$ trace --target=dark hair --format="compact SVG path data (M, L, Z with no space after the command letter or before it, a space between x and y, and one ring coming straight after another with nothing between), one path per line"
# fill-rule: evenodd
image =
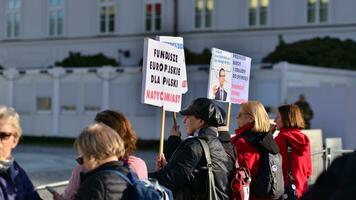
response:
M95 120L97 122L101 122L115 130L121 137L123 139L125 148L125 157L132 155L136 148L137 137L135 131L132 126L128 118L121 113L116 111L110 110L107 110L100 112L96 115Z
M281 116L282 123L284 128L295 128L304 129L305 127L305 123L301 112L298 106L296 105L293 104L289 105L284 105L279 107L278 110Z
M219 78L221 73L223 70L225 72L224 68L221 68L219 71Z

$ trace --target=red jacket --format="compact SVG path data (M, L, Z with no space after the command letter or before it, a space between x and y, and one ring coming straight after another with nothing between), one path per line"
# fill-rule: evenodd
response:
M232 138L231 137L231 142L235 145L237 153L237 157L239 164L239 165L244 166L250 169L252 181L253 181L256 176L257 175L260 163L260 153L257 148L250 143L244 138L242 137L236 140L236 137L240 135L241 133L246 132L238 129L234 131L237 135ZM260 198L250 194L250 200L269 200L272 198ZM274 148L270 146L269 146L265 148ZM272 137L271 136L273 143L275 143ZM275 145L278 150L278 147L276 143Z
M284 179L285 185L288 184L288 176L289 164L287 148L287 140L292 148L291 159L292 157L292 173L294 180L295 178L295 183L299 198L307 190L308 186L308 179L312 173L312 167L311 160L310 145L309 138L298 129L294 128L290 128L288 129L282 128L278 135L275 139L280 149L280 153L282 156L282 163Z

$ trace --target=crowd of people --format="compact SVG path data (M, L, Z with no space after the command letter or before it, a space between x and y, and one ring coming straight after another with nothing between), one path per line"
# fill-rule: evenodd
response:
M236 199L231 188L231 182L234 178L234 171L238 165L248 169L250 173L251 183L249 199L253 200L266 199L292 199L281 194L278 198L266 195L261 195L253 186L260 175L261 167L266 155L281 155L282 183L286 187L293 185L296 192L296 198L317 199L315 195L321 194L324 189L331 193L325 180L331 173L326 173L313 189L308 191L308 180L312 173L310 142L308 138L301 130L305 128L305 122L301 111L297 105L283 105L279 107L275 120L275 125L271 125L269 117L263 105L257 101L249 101L241 104L237 117L237 128L232 139L226 125L226 112L212 100L205 98L197 98L185 109L180 111L185 127L185 136L182 136L180 127L176 125L172 127L170 135L164 149L164 154L157 156L155 171L148 173L146 164L142 159L134 155L137 138L135 131L127 117L121 113L113 110L107 110L97 113L93 123L84 128L74 142L74 147L78 154L77 163L72 172L69 183L63 194L53 193L53 200L132 199L133 187L122 177L116 175L111 171L118 171L125 175L133 173L143 180L150 178L158 180L159 184L164 186L173 192L174 199L191 199L195 200L212 199ZM18 143L21 133L20 118L13 108L0 105L0 199L13 200L34 200L41 199L26 173L14 159L11 153ZM208 160L200 140L206 141L210 154ZM208 172L210 167L213 173L213 186L207 187L209 179ZM275 129L279 130L277 137L273 134Z

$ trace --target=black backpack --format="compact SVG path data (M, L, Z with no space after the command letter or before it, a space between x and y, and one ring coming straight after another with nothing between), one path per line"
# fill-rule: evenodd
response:
M242 134L237 138L244 138L253 145L260 151L260 162L258 171L256 176L251 182L250 186L251 194L257 197L266 198L270 198L273 200L281 199L280 198L284 193L284 181L282 165L282 157L280 153L274 154L268 152L257 144L255 140L255 135L250 135ZM267 133L270 134L272 133Z
M280 153L274 154L267 152L261 151L260 156L260 163L257 175L252 181L250 187L251 193L258 197L269 197L273 200L280 199L284 192L284 180L282 168L282 158Z

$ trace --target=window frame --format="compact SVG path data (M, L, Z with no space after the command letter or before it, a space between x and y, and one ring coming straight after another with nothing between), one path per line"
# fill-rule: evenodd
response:
M247 5L247 23L248 27L252 28L257 27L265 27L269 25L271 17L270 18L271 8L271 0L268 0L268 5L265 11L266 11L265 17L266 17L265 21L267 22L264 24L260 23L264 20L261 20L262 12L262 7L261 5L263 0L256 0L257 2L256 8L255 11L255 23L253 24L251 24L251 13L250 8L251 10L250 3L251 5L251 0L248 0Z
M97 8L98 16L97 14L98 26L98 33L101 35L108 35L115 34L117 31L117 22L118 10L118 6L116 0L102 0L105 2L101 2L101 0L97 0ZM110 16L109 9L113 7L114 9L113 25L113 29L114 30L110 31ZM102 31L101 22L102 24L101 15L101 9L104 8L105 8L105 24L104 31Z
M305 4L306 6L306 21L305 21L307 25L325 24L329 23L330 21L330 0L326 0L327 2L327 6L325 10L326 10L326 19L325 21L321 21L321 4L322 0L315 0L314 17L313 21L309 21L309 9L310 11L309 4L309 0L306 0Z
M63 4L59 5L51 6L50 1L52 0L47 0L47 35L50 37L61 37L64 35L65 29L65 17L66 15L65 10L66 0L61 0ZM55 12L54 23L54 34L51 34L51 13L54 12ZM61 33L58 32L59 28L59 24L58 19L59 19L59 15L58 14L60 10L62 13L61 32Z
M163 29L163 10L164 12L163 5L163 1L159 0L145 0L143 8L144 12L143 11L144 15L143 17L144 19L144 32L161 32ZM157 14L155 5L158 4L160 5L160 18L159 16L160 24L160 29L158 29L157 30L156 25ZM147 29L147 9L146 9L149 4L151 7L151 13L152 13L149 20L150 22L150 27L151 28Z
M22 14L22 4L23 4L22 0L5 0L5 22L4 35L6 39L16 39L20 37L21 28ZM11 32L9 32L9 17L10 15L13 19L12 23L11 28L10 27ZM10 2L13 2L14 6L13 8L10 8ZM16 17L18 18L17 31L16 30ZM17 1L19 3L18 7L15 6L16 4Z
M193 24L193 28L196 30L208 30L213 28L215 22L214 22L215 4L215 0L194 0L193 3L193 20L194 18ZM200 21L200 27L197 27L197 14L196 9L197 1L202 1L202 8L201 13L199 17ZM209 13L208 11L207 13L207 7L208 1L212 1L212 9L210 15L210 26L207 26L207 17Z

